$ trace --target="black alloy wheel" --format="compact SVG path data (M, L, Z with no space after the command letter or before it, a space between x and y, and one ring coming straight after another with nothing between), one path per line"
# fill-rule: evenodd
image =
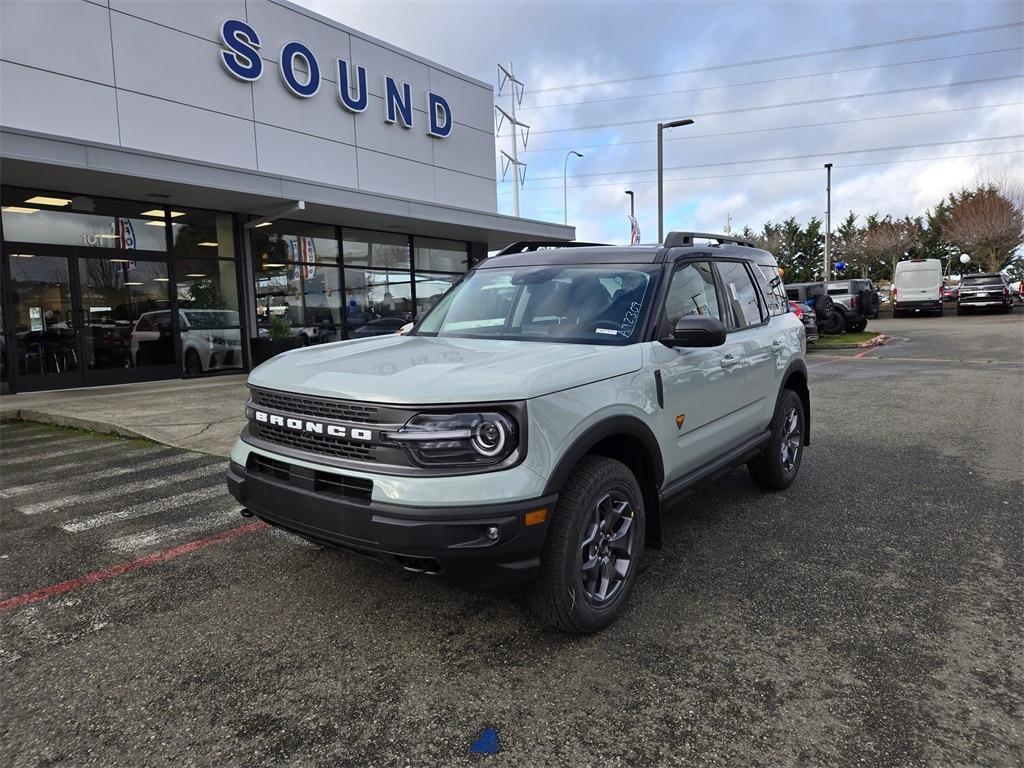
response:
M614 622L622 612L637 577L644 549L645 515L643 496L638 481L629 468L615 459L589 455L581 460L560 490L558 503L548 529L541 560L540 573L529 594L530 603L536 615L547 624L570 633L582 634L595 632Z

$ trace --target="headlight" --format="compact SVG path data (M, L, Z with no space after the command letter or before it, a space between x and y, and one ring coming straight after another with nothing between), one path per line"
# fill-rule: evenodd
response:
M517 448L518 436L515 422L503 413L495 411L441 414L425 413L416 415L398 431L387 434L386 439L400 443L418 464L430 466L456 466L497 464L509 457Z

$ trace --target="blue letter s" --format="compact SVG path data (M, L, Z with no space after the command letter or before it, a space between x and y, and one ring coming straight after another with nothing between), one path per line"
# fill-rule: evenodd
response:
M264 65L258 53L260 42L258 35L250 25L243 21L235 19L228 19L223 22L221 29L221 38L227 50L221 52L221 60L228 72L236 78L250 82L260 79Z

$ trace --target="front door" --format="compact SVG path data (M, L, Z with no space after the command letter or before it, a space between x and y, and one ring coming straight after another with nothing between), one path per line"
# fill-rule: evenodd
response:
M672 446L665 453L665 480L671 482L706 464L732 447L743 430L740 423L744 417L743 410L738 404L743 401L744 353L742 342L731 335L723 346L709 348L669 348L656 342L652 345L653 362L660 368L663 385L665 418L661 420L657 436L662 446ZM724 320L727 304L718 294L714 272L709 261L688 261L679 263L673 273L665 302L660 336L667 335L683 315L708 315Z
M19 252L8 254L13 323L11 333L13 343L10 358L18 389L23 391L80 386L83 381L81 346L75 328L76 321L71 259L63 256Z
M135 338L138 324L156 312L170 313L171 306L170 279L166 260L140 260L121 255L83 256L22 248L8 255L12 304L12 353L9 358L16 375L18 391L26 391L120 383L179 376L174 330L170 323L154 339L147 333L144 344Z

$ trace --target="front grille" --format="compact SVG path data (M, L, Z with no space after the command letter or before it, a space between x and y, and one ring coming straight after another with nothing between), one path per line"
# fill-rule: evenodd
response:
M274 479L321 493L340 496L361 501L371 501L373 483L370 479L306 469L280 460L267 457L254 452L249 457L246 468L252 473L265 475Z
M369 462L377 461L376 452L379 446L313 433L299 432L284 427L263 422L251 421L250 430L257 437L281 445L296 449L338 458Z
M271 409L301 415L307 417L316 417L352 423L369 424L379 424L379 409L375 407L324 398L286 394L279 392L253 388L250 393L253 403Z

